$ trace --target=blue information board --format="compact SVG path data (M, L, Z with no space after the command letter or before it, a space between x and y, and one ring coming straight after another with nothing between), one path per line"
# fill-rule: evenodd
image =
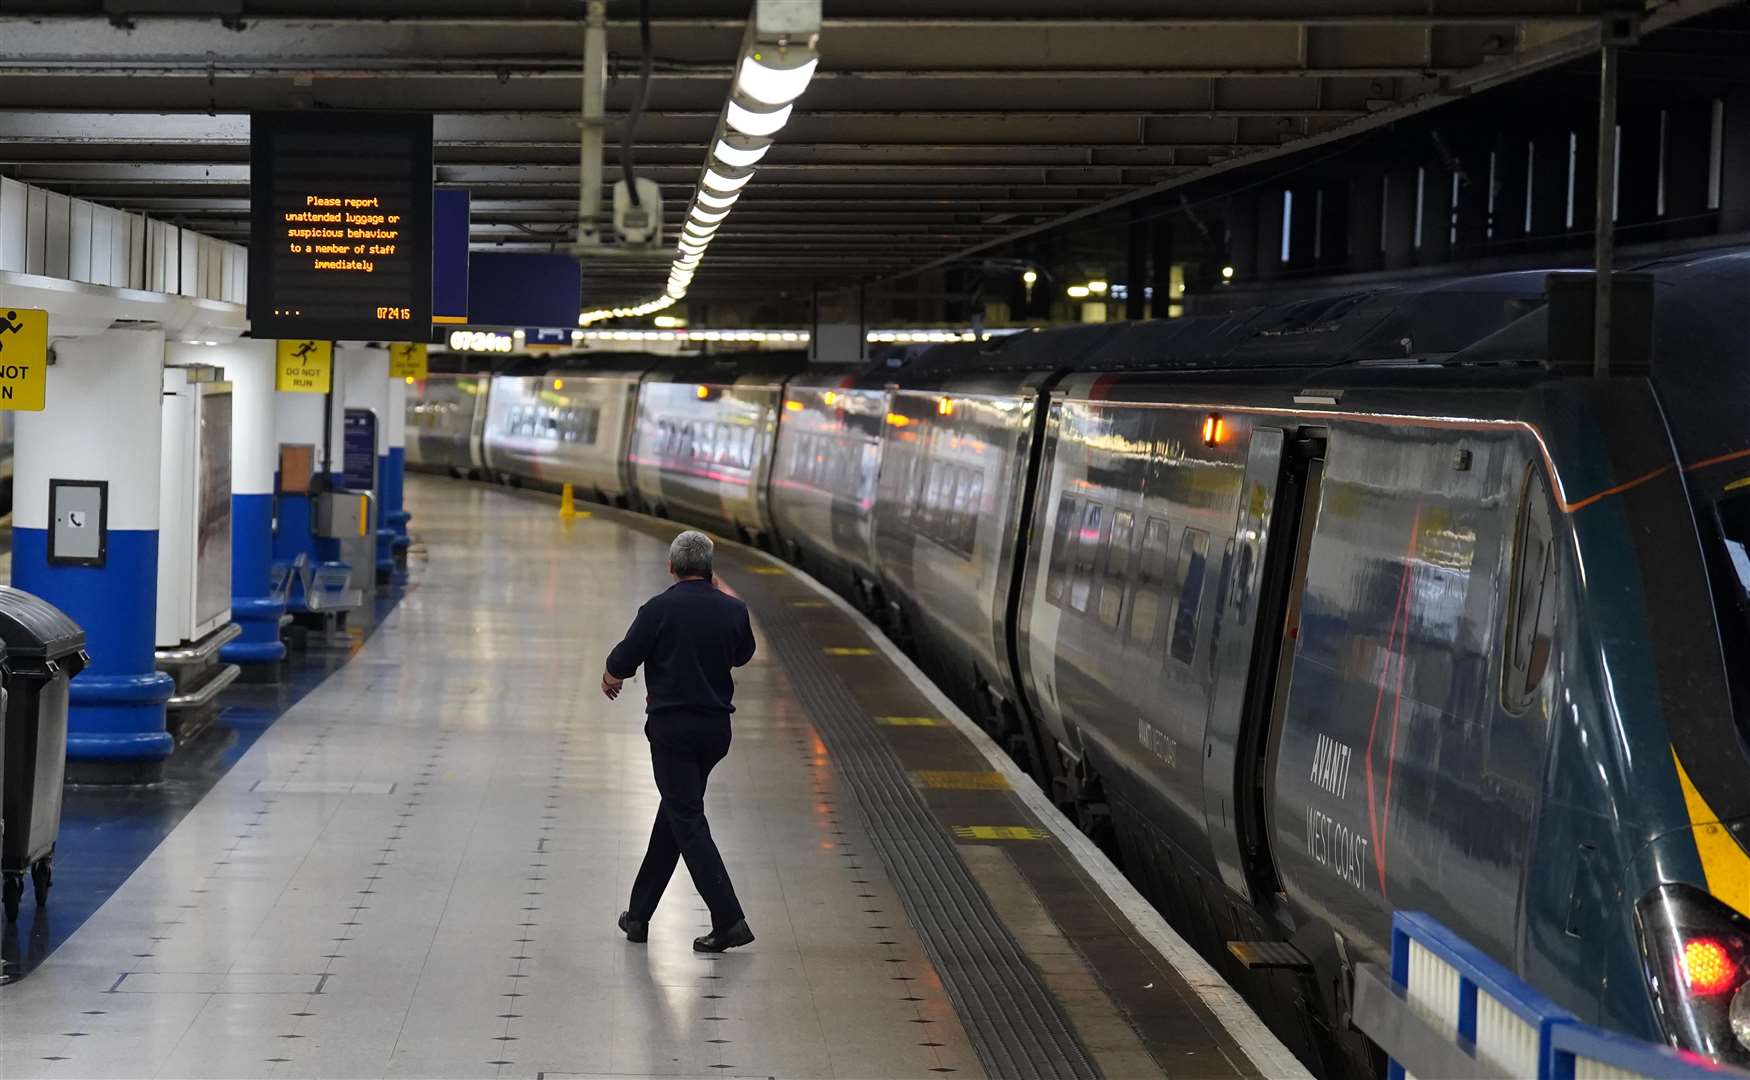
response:
M376 481L377 435L377 418L372 410L360 408L348 408L345 413L343 437L343 473L346 490L357 492L374 491Z
M442 324L464 324L468 323L470 200L469 192L462 189L439 188L433 194L432 289L432 322Z

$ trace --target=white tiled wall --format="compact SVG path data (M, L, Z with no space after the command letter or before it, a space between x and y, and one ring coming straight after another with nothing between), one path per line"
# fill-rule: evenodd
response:
M242 304L247 295L247 259L246 248L148 218L0 178L0 269L101 285L140 289Z

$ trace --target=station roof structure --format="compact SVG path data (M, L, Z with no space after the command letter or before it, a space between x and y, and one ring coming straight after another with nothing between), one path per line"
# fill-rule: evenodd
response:
M897 274L1153 192L1353 133L1596 50L1599 0L827 0L818 73L716 241L692 291L703 299ZM248 112L253 109L409 109L435 113L437 183L471 190L475 245L539 251L569 243L577 198L583 4L565 0L7 0L0 24L0 174L246 241L248 225ZM662 184L671 226L677 232L730 82L750 0L698 0L657 7L650 102L636 135L638 171ZM610 3L609 178L615 177L616 141L634 91L639 54L636 3ZM631 300L658 290L666 265L593 264L586 268L585 294ZM1649 0L1648 32L1729 5L1727 0Z

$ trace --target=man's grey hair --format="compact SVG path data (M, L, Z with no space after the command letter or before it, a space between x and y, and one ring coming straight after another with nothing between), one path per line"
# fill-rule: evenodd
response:
M711 577L713 573L714 544L710 538L703 533L695 530L681 532L671 543L669 558L672 571L677 575L691 577Z

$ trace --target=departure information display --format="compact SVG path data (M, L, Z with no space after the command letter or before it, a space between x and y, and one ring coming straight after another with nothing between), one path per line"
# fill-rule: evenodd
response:
M252 336L259 338L305 338L355 340L403 340L425 338L431 325L432 121L429 114L311 110L296 112L258 112L251 115L251 244L248 311Z

